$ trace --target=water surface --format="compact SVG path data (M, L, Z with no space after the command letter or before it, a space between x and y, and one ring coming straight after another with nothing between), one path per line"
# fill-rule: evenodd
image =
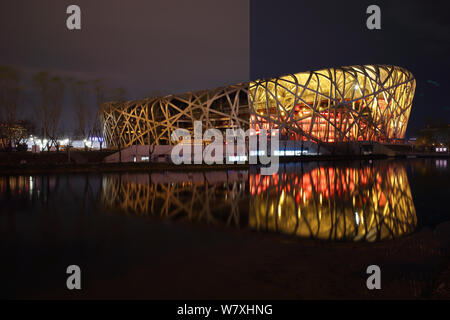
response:
M446 204L449 197L450 171L446 159L414 159L341 162L282 163L278 173L272 176L261 176L257 168L244 171L171 172L115 174L74 174L11 176L0 176L0 218L2 293L8 297L65 296L65 268L71 264L79 264L85 272L86 292L99 292L88 288L101 288L98 298L121 292L128 298L141 281L152 289L134 297L187 297L183 292L208 289L200 284L221 280L223 287L233 283L228 274L239 274L239 281L249 279L255 294L266 292L248 274L243 275L242 265L264 266L267 256L278 254L265 249L272 246L281 252L295 250L292 246L287 247L285 240L350 243L357 245L376 243L389 243L450 220L450 214ZM120 282L121 290L107 287L116 280ZM205 295L203 290L197 297L216 297ZM186 269L192 270L190 275L183 275Z
M397 238L413 232L418 226L418 214L427 225L448 220L441 202L448 194L444 181L449 174L446 159L431 160L389 160L342 162L317 162L281 164L279 172L271 176L262 176L256 167L246 171L165 172L159 173L83 174L19 176L0 176L0 194L2 231L20 230L35 222L33 229L59 227L71 228L82 227L90 228L88 220L83 219L89 214L106 221L113 215L156 218L161 220L184 221L195 224L219 225L264 232L281 233L297 237L327 240L373 241ZM433 217L427 217L427 212L417 212L416 203L432 212ZM57 220L51 222L45 219L51 216Z

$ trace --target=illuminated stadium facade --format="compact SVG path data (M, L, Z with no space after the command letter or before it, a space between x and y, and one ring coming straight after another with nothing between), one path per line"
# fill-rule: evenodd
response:
M215 128L223 130L230 128L254 129L258 133L262 129L280 129L280 140L308 141L310 143L322 145L356 141L391 143L399 141L404 138L415 89L415 79L410 72L400 67L384 65L364 65L325 69L317 71L292 74L276 78L260 80L208 90L125 102L107 102L101 108L101 117L104 136L108 147L127 147L133 145L156 145L173 144L170 138L173 131L179 128L193 131L194 121L202 121L203 129Z

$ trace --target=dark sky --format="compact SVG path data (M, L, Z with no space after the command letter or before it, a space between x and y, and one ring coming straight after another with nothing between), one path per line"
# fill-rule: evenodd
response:
M450 1L429 0L425 1L412 0L408 1L376 1L356 0L334 1L316 0L312 1L262 0L251 0L251 26L250 75L252 79L331 67L364 64L391 64L404 67L412 72L418 82L407 133L408 137L414 135L415 129L423 125L425 120L431 115L438 120L450 123L450 102L448 97L450 86ZM382 29L371 31L366 28L366 8L373 3L381 7Z
M0 64L9 64L21 68L23 79L28 79L39 70L47 70L56 75L86 80L103 79L110 88L124 86L128 91L128 99L139 99L159 92L164 94L209 88L259 78L337 66L361 64L392 64L404 67L411 71L417 79L417 88L408 132L409 136L431 115L442 121L450 122L450 103L447 96L450 86L450 25L448 1L411 1L319 0L310 1L264 0L220 0L94 0L41 0L37 1L15 0L0 2ZM77 3L82 9L82 31L69 31L66 27L66 6ZM382 11L382 30L371 31L366 28L366 7L371 4L378 4ZM62 125L70 127L74 122L73 102L68 94ZM98 106L91 104L91 112L95 112ZM31 83L25 84L31 90Z
M128 90L130 99L142 98L158 92L165 94L210 88L249 80L249 2L240 0L215 1L205 0L176 1L172 0L37 0L0 1L0 64L19 66L25 79L42 69L57 75L85 80L104 79L111 88L123 86ZM66 27L66 7L74 3L81 7L82 30L70 32ZM70 126L75 116L69 94L62 125ZM96 106L92 104L91 111L95 112Z

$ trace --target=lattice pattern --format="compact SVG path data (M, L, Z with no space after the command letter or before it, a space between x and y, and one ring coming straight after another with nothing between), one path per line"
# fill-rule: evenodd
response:
M186 220L190 222L198 222L216 225L227 224L225 225L239 226L241 217L240 208L243 200L248 199L248 193L246 189L247 173L242 178L226 180L221 182L210 183L206 180L200 181L187 180L182 182L170 183L155 182L153 178L146 179L144 174L132 176L141 178L133 180L119 175L115 176L111 175L104 177L101 197L103 206L108 209L117 209L127 214L156 216L162 218Z
M284 233L304 238L335 240L371 241L394 238L408 234L414 230L417 224L417 217L405 168L400 164L393 162L360 167L337 167L333 166L315 167L315 164L282 167L280 173L270 176L264 176L255 173L243 174L240 178L224 177L223 181L217 180L210 182L206 179L174 179L178 174L173 174L171 178L174 182L162 182L152 174L110 175L104 177L102 187L102 203L107 211L119 209L122 213L160 217L166 219L178 219L192 222L239 227L249 227L256 230Z
M319 142L371 141L390 142L394 140L404 138L405 133L415 89L415 80L410 72L400 67L390 66L368 65L326 69L318 71L294 74L267 80L259 80L250 83L249 94L251 121L251 127L258 131L262 129L279 128L281 135L287 139L298 140L304 139Z
M109 147L124 147L136 144L148 145L173 144L170 138L173 131L179 127L193 131L193 122L197 120L202 121L204 129L213 128L221 129L240 128L246 130L249 126L257 131L264 129L279 128L282 139L301 140L326 143L357 141L393 142L404 138L415 89L415 80L411 73L403 68L392 66L369 65L336 68L293 74L277 78L262 80L209 90L127 102L112 102L102 105L101 118L105 140Z
M192 132L194 121L202 121L203 129L215 128L219 129L238 128L247 129L249 125L249 112L247 96L248 86L239 84L215 89L189 93L122 103L112 102L104 104L101 111L101 118L105 140L109 147L128 146L136 144L149 145L172 144L171 137L172 132L179 128L187 129Z
M340 240L371 241L396 238L412 232L417 224L417 217L406 172L403 166L394 162L387 165L356 167L321 167L303 171L301 166L297 166L293 171L283 170L278 174L271 176L262 176L258 174L250 176L250 213L249 222L251 229L266 230L294 235L301 237L328 240Z

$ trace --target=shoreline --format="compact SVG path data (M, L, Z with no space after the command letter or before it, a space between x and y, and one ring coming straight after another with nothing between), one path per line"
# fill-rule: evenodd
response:
M251 164L216 164L212 165L202 164L187 164L177 165L169 163L151 162L153 163L144 162L136 163L132 162L116 163L92 162L83 164L69 163L30 163L22 164L18 163L10 164L0 164L0 175L37 174L62 173L80 173L135 172L187 171L198 171L241 170L248 170ZM294 162L310 162L314 161L319 162L325 161L330 162L339 161L371 160L394 159L426 158L445 159L450 158L450 154L412 154L410 155L399 155L395 156L379 155L335 155L284 157L279 160L280 163Z

